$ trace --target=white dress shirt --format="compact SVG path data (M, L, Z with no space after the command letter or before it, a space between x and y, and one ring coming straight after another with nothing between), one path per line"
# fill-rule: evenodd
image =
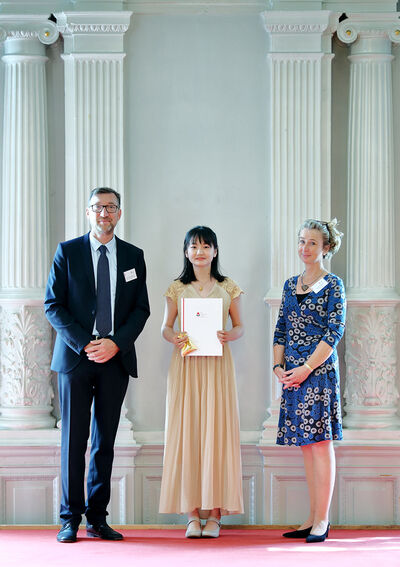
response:
M109 264L110 282L111 304L112 327L110 335L114 335L114 321L115 301L117 277L117 249L115 235L106 245L107 250L107 257ZM90 241L93 266L94 271L95 285L97 291L97 268L98 260L101 254L99 249L102 244L90 233L89 237ZM96 328L96 320L93 329L93 335L97 335L99 334Z

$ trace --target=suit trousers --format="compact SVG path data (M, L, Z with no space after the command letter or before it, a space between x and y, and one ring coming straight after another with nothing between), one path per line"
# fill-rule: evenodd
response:
M96 363L88 360L86 354L75 369L66 374L59 373L58 380L61 416L61 472L62 490L60 516L63 522L72 521L77 527L82 519L82 514L86 514L87 522L94 524L105 520L111 491L110 485L114 452L114 444L120 418L121 408L127 390L129 375L122 365L119 353L106 363ZM89 434L91 423L91 445L87 484L87 498L85 503L84 485L85 471L85 456Z

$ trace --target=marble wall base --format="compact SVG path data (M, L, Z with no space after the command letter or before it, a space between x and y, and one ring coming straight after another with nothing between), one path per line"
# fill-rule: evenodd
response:
M364 432L354 432L349 437L345 431L345 437L342 442L335 444L337 474L330 515L330 522L335 525L363 525L380 526L400 524L399 504L400 474L400 461L399 432L387 432L382 436L378 435L373 439ZM265 494L263 506L266 524L295 525L303 522L309 511L307 484L304 471L302 454L300 448L261 446L260 451L264 458L264 480Z
M400 483L400 433L396 431L375 432L374 437L367 431L354 431L345 432L345 440L336 444L337 478L331 513L331 522L336 525L400 525L399 505ZM39 525L59 523L60 485L60 432L56 429L39 431L0 431L0 524L18 525L27 524ZM301 523L308 509L308 495L301 452L299 448L277 447L273 443L260 445L247 442L242 444L243 480L245 510L243 515L223 517L224 524L273 525L291 525ZM163 443L159 442L140 444L140 433L136 433L138 442L116 444L113 472L109 522L118 525L185 524L185 516L157 514L162 472ZM148 432L148 437L161 438L163 432Z

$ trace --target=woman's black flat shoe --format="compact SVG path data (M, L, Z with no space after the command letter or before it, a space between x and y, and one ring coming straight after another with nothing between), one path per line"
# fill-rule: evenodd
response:
M301 539L305 538L310 535L311 530L312 526L311 527L304 529L291 531L282 534L283 537L297 539Z
M321 535L316 535L312 534L308 535L306 539L306 543L313 543L320 542L324 542L326 538L327 538L329 533L330 523L328 523L327 528L325 533Z

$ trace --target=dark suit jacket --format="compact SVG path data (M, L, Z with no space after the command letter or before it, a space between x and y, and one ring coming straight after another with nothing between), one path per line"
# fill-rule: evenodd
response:
M96 312L96 293L89 234L59 244L56 252L46 288L45 301L45 311L47 319L57 332L51 369L58 372L67 373L74 369L85 354L83 349L92 339L92 335ZM146 284L146 268L142 250L116 237L117 255L117 278L114 317L114 335L111 339L119 346L122 364L131 376L137 377L137 363L134 343L141 332L150 313ZM124 272L133 268L136 270L137 279L125 282Z

